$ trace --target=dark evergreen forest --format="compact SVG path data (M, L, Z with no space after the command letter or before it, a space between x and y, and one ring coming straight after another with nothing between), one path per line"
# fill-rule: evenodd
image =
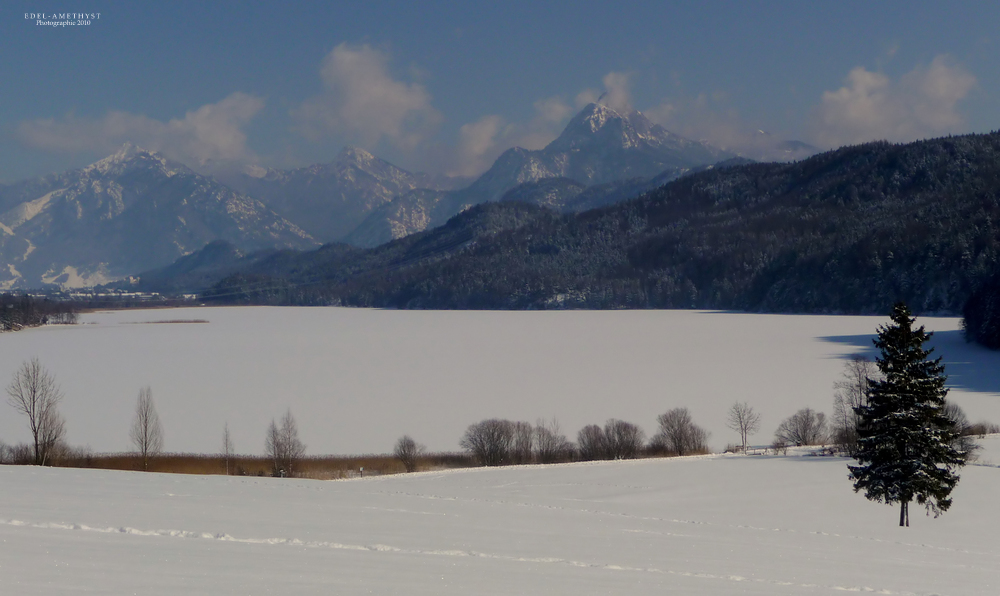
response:
M230 303L295 304L335 304L377 307L471 309L632 308L706 308L772 312L823 313L884 313L901 300L920 313L961 313L968 299L1000 271L1000 132L896 145L882 142L842 148L792 164L755 164L716 168L687 176L628 201L571 215L511 201L472 207L443 226L366 251L337 243L307 253L284 251L257 258L204 292L205 300Z

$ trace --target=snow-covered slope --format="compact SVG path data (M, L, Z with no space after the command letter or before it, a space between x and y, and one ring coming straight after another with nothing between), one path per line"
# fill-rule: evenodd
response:
M30 180L0 189L0 287L38 288L46 283L66 287L100 284L145 270L168 264L214 240L224 239L244 249L281 248L313 248L319 244L305 232L257 202L160 155L126 143L121 150L83 169Z
M762 413L762 429L750 441L768 445L779 422L804 407L831 413L834 387L847 356L859 352L875 355L870 339L886 318L788 315L757 315L687 311L573 311L539 312L407 311L328 308L232 307L86 313L74 327L51 326L0 335L0 383L6 385L21 362L36 355L57 378L67 395L61 406L70 443L103 452L129 449L128 430L139 388L149 385L165 428L167 451L212 453L219 449L223 425L228 422L238 453L263 453L266 426L291 407L309 454L389 453L396 439L406 433L435 451L455 451L467 426L491 416L530 421L555 417L571 441L581 427L617 417L640 425L649 436L656 431L656 417L674 407L689 407L695 422L711 432L710 445L718 451L739 437L725 425L726 412L735 401L746 401ZM955 318L919 318L918 322L937 332L933 342L946 364L951 396L973 420L1000 421L1000 354L964 342ZM26 426L7 406L0 404L0 439L9 444L28 440ZM158 324L168 320L208 322Z
M342 481L311 481L215 476L211 477L0 466L0 593L24 596L76 593L223 596L251 594L523 595L594 594L721 596L832 596L847 592L896 595L993 596L1000 591L1000 520L994 501L1000 489L1000 468L973 465L964 470L951 510L937 520L913 512L910 529L896 527L896 510L853 494L842 458L712 456L706 457L433 472Z
M395 197L417 188L440 188L436 184L452 182L444 179L432 179L426 175L411 173L379 158L362 149L347 147L330 163L313 165L292 170L282 170L255 168L228 175L216 175L226 184L263 201L270 208L323 242L340 240L358 225L372 211L386 204Z

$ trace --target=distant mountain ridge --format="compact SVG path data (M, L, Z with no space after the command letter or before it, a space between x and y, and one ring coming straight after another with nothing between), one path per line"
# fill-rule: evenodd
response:
M528 309L567 308L703 308L779 312L883 313L901 299L917 312L958 314L971 294L1000 273L1000 131L896 145L880 142L838 149L791 164L769 163L716 167L678 179L637 198L580 213L560 213L517 202L488 203L471 207L442 226L368 250L324 250L264 259L219 282L206 295L234 301L280 304L337 304L374 307ZM539 183L542 195L580 190L566 179Z
M210 241L223 238L246 250L279 247L301 249L316 247L318 243L306 232L272 212L261 203L161 156L126 143L118 152L84 168L57 175L45 176L0 188L0 287L92 286L167 263L201 248Z
M448 188L457 181L409 172L358 148L349 147L342 150L330 164L316 164L291 170L282 170L250 167L236 173L216 175L222 182L263 202L278 214L297 225L322 242L341 240L359 225L368 214L391 201L394 197L418 188Z
M736 157L733 153L681 137L650 121L638 111L621 113L603 104L591 103L572 118L562 133L543 149L534 151L516 147L505 151L488 170L467 188L449 192L410 191L376 210L353 232L344 239L357 246L370 247L442 224L449 218L474 205L499 199L507 192L521 184L549 178L565 178L584 186L665 175L677 177L693 168Z
M732 153L670 133L635 111L622 113L600 104L590 104L572 118L559 137L542 150L508 149L475 181L409 172L358 148L345 148L332 162L288 170L251 166L239 171L216 170L212 179L158 154L126 144L121 150L85 168L0 186L0 288L57 286L72 287L102 284L143 271L160 269L216 240L224 240L243 254L283 248L307 249L324 242L343 241L366 248L440 225L458 213L480 203L504 200L525 201L565 212L581 211L634 197L668 181L732 157Z

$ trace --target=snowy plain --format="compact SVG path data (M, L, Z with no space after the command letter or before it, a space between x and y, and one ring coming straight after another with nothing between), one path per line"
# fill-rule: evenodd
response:
M61 406L69 443L103 453L129 450L128 430L139 389L149 385L165 431L166 451L212 453L220 451L223 426L228 423L238 453L263 454L266 426L291 408L308 454L388 453L399 436L407 433L433 451L455 451L467 426L491 416L530 421L556 418L571 441L581 427L617 417L639 425L650 435L656 431L656 416L674 407L689 407L695 422L710 431L710 446L718 452L739 437L724 425L727 410L735 401L746 401L762 414L762 428L752 442L768 445L779 422L804 406L828 413L832 410L833 386L851 353L876 354L871 341L885 317L768 315L691 311L608 311L496 312L244 307L168 309L90 313L75 326L51 326L0 335L0 383L5 387L20 363L36 355L57 378L66 396ZM965 409L970 419L1000 422L1000 355L964 341L956 318L918 318L918 323L936 332L933 344L946 363L951 398ZM9 444L28 441L26 425L10 408L0 403L0 440Z
M443 471L336 481L207 476L0 466L0 594L208 594L222 596L253 594L552 594L821 595L851 592L929 596L980 596L1000 594L1000 518L995 511L1000 490L1000 435L985 437L979 461L963 470L950 512L935 520L912 508L910 529L897 528L897 509L869 502L851 490L845 459L832 457L715 455L683 458ZM139 387L151 385L171 451L214 452L227 420L242 453L261 453L265 425L291 407L310 453L387 452L400 433L409 433L435 450L454 450L467 424L492 416L529 420L556 416L571 439L580 426L618 416L654 432L656 415L678 405L690 408L696 421L710 430L715 450L736 438L724 425L725 411L735 400L748 401L764 414L758 443L767 444L780 420L806 405L829 413L833 386L846 357L857 352L873 355L870 341L883 318L750 315L691 311L525 313L410 312L339 309L222 308L89 313L77 327L50 327L0 335L0 379L8 379L21 361L37 355L62 384L69 442L103 451L127 450L127 429ZM963 343L956 319L922 318L948 368L951 396L974 419L1000 420L999 355ZM27 440L22 421L6 407L0 419L0 439L10 443Z
M950 511L936 519L911 511L911 528L898 528L896 508L869 502L851 491L845 459L836 457L711 455L680 458L442 471L335 481L184 475L0 466L0 593L27 596L61 594L202 594L218 596L278 594L523 595L596 594L722 596L834 595L846 592L930 596L992 596L1000 592L1000 516L996 516L996 495L1000 493L1000 435L987 436L979 465L965 467Z

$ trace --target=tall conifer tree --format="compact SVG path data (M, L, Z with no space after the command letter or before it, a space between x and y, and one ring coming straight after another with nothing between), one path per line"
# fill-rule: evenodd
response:
M929 360L932 350L925 350L922 345L931 337L922 326L913 330L914 319L906 306L901 303L895 306L891 315L892 325L880 326L875 344L882 354L876 363L884 379L871 379L867 404L855 409L860 417L858 451L854 456L860 465L849 467L855 491L864 490L868 499L889 504L900 503L900 526L909 526L908 505L914 498L936 516L951 506L950 493L959 480L957 469L965 464L967 453L957 448L957 432L944 410L946 394L944 368L940 358Z

